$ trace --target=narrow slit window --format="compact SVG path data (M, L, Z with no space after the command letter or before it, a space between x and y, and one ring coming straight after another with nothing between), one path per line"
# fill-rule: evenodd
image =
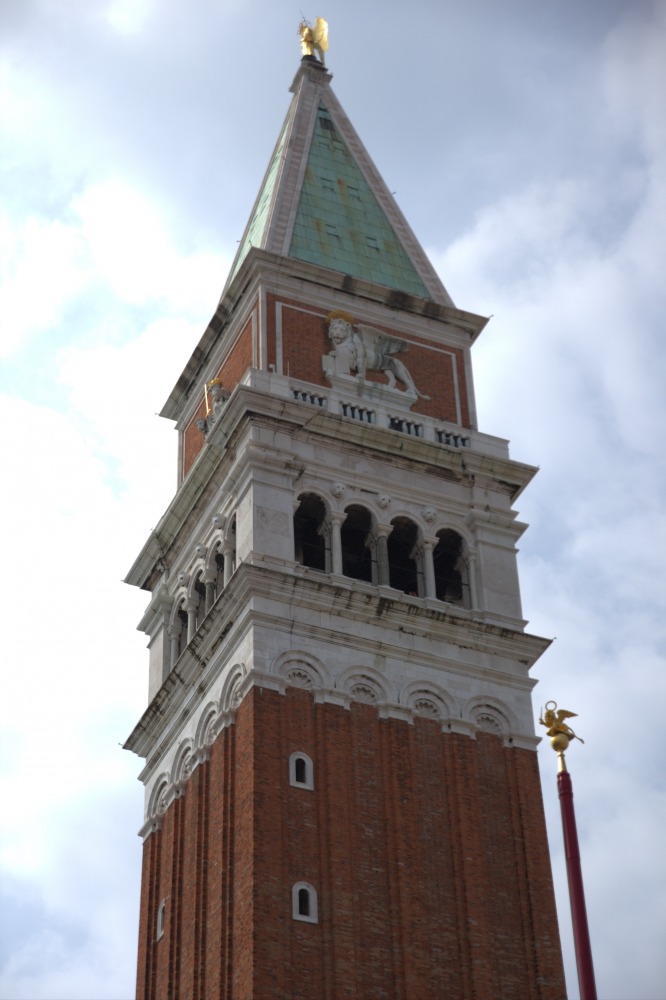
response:
M164 935L165 925L166 905L166 901L162 900L159 905L157 914L156 929L156 940L159 940Z

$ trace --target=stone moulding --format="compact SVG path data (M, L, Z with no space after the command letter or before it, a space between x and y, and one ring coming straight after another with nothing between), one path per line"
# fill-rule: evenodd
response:
M474 739L477 732L489 732L502 737L504 746L534 750L539 738L518 732L518 720L508 705L494 696L477 695L461 705L450 693L435 683L419 681L407 683L399 688L380 672L366 666L350 667L333 679L327 667L316 658L300 650L284 651L275 660L270 671L248 670L244 664L236 663L220 676L219 695L203 702L190 723L195 735L183 738L165 754L159 764L144 770L146 789L146 817L138 834L145 839L160 828L163 815L174 800L185 793L189 779L197 767L208 759L210 749L222 730L234 724L238 707L251 688L255 686L284 695L290 686L309 690L316 702L333 704L348 710L354 702L372 705L381 718L399 720L412 725L417 717L428 719L438 724L441 732L462 734Z

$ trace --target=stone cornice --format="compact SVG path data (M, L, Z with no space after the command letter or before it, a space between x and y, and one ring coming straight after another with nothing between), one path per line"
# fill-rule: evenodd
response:
M395 592L354 581L333 580L321 573L318 578L289 575L265 566L242 564L217 601L124 745L141 756L159 759L181 729L184 722L216 680L227 657L225 650L236 650L251 628L264 628L277 633L285 628L284 603L293 610L288 629L292 643L304 636L337 642L353 633L353 622L365 621L364 633L354 637L354 645L360 652L377 650L377 641L367 623L377 621L382 634L381 647L384 657L415 663L430 669L529 691L533 685L526 672L551 642L521 631L490 624L445 604L439 612L424 602ZM475 657L480 660L496 657L522 666L523 674L474 662ZM426 640L423 646L410 650L404 642L407 635ZM254 667L251 672L255 682L266 686L265 670ZM456 658L442 654L446 648L459 650ZM284 683L273 677L271 685L284 688ZM313 627L313 611L323 619ZM460 660L460 650L467 651L468 661Z

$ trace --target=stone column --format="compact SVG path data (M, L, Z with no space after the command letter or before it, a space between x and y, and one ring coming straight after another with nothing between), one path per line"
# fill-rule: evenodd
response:
M436 585L433 554L433 550L436 543L430 539L422 539L421 550L423 565L425 596L427 598L436 598Z
M173 669L180 653L180 639L182 631L182 622L177 612L175 617L168 627L168 633L170 637L170 669Z
M377 581L378 585L390 586L390 572L388 550L388 537L392 530L392 526L377 525L374 532L376 547L377 569Z
M215 598L215 586L216 578L206 574L203 579L205 586L205 613L208 614L214 604Z
M199 598L191 597L186 600L185 608L188 620L187 629L187 642L189 643L195 635L197 627L197 611L199 603Z
M331 572L338 575L342 575L343 571L341 536L341 528L342 524L346 518L346 514L340 514L336 513L330 515L329 523L330 527Z

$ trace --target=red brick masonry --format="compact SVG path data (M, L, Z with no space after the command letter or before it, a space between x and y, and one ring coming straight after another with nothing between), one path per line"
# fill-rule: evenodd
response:
M528 750L505 748L499 736L480 732L476 739L443 732L437 721L419 718L414 723L380 718L372 705L354 703L350 709L315 703L309 691L288 688L286 696L254 687L238 709L236 724L222 731L211 749L210 760L196 768L180 797L167 809L161 830L148 837L144 850L137 996L142 1000L213 1000L378 1000L473 1000L561 1000L565 990L536 755ZM311 883L318 892L319 923L313 924L292 920L291 887L297 880ZM288 761L293 751L304 751L313 760L315 791L289 786ZM165 933L155 940L159 901L166 900Z

